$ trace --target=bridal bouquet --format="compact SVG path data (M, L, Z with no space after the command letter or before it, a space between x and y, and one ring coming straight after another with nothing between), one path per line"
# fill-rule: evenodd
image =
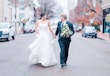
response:
M68 24L64 24L61 29L61 33L60 36L66 38L70 37L73 33L69 28Z

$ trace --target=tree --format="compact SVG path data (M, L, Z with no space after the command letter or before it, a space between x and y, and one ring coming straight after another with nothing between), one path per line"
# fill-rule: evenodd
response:
M97 21L99 25L100 23L101 25L102 19L102 11L101 4L101 0L90 0L86 1L88 0L83 0L83 2L81 3L79 2L77 6L73 11L74 11L74 15L72 12L70 16L71 17L76 18L71 20L73 20L73 22L84 25L85 24L90 24L91 20L91 19L95 21L92 21L96 23Z
M51 17L57 16L62 13L63 10L61 6L57 4L58 3L54 0L38 0L39 5L40 3L40 8L39 6L38 10L39 8L38 13L40 9L40 13L45 13L48 17L49 18L53 18Z

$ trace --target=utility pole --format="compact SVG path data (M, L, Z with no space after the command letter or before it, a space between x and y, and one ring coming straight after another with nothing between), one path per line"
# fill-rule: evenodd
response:
M15 31L17 34L17 21L16 23L17 19L16 15L17 13L17 0L14 1L15 5Z

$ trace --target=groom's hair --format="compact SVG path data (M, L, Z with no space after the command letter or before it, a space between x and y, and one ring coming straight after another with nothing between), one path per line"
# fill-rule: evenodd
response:
M67 19L67 15L66 14L62 14L61 17L63 17L66 21Z

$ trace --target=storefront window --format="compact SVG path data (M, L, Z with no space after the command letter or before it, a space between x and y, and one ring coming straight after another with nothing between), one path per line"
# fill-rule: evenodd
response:
M25 14L24 13L20 13L19 16L20 19L24 18Z
M104 33L110 33L110 8L106 8L108 9L104 9L103 12L104 26L103 24L104 29L103 27Z
M20 3L24 2L26 0L19 0Z
M105 22L105 26L104 31L105 33L109 33L110 31L110 23L109 22Z

